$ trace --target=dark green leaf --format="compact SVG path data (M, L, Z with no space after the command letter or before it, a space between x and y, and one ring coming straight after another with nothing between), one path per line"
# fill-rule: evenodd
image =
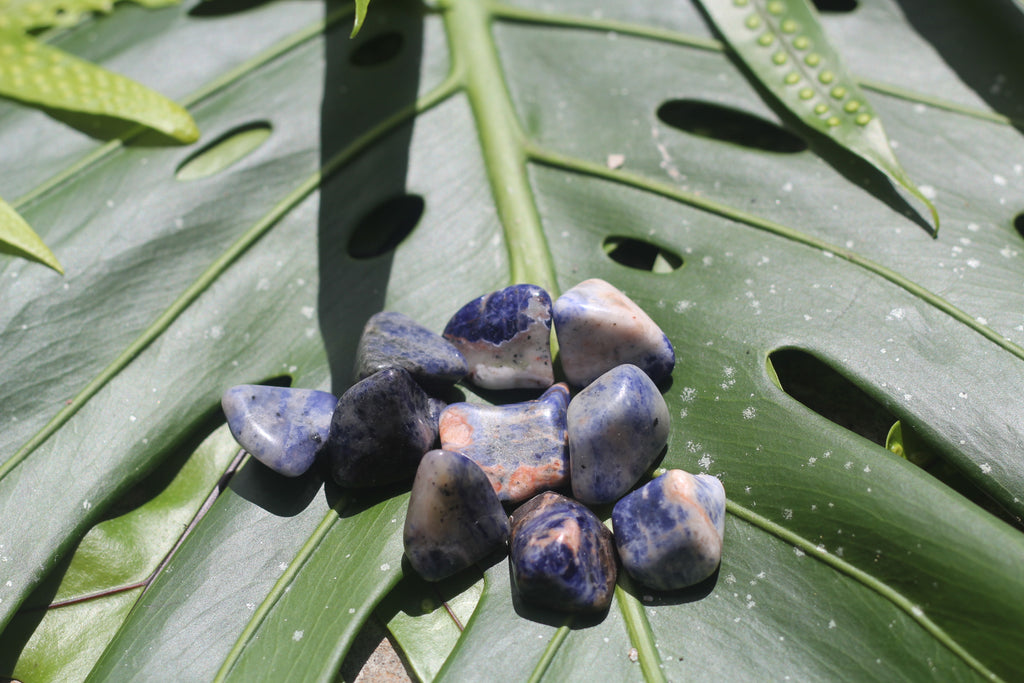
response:
M169 10L159 23L147 12L125 10L62 38L61 48L113 68L128 54L141 70L162 63L184 42L197 48L157 74L153 86L187 104L213 139L262 121L271 127L265 143L218 173L184 183L174 176L195 151L146 144L98 144L33 111L0 107L0 146L23 151L23 172L0 171L26 197L16 206L73 260L66 289L54 274L6 260L0 273L0 338L10 372L0 387L6 427L0 433L0 555L9 585L0 584L0 618L5 624L106 508L219 417L218 396L232 384L273 380L343 392L350 382L354 348L366 317L381 309L404 311L437 331L457 307L480 294L525 278L561 291L587 277L604 277L638 301L668 332L681 359L666 394L674 419L666 465L719 475L730 499L722 570L705 585L678 595L657 594L623 582L609 614L592 623L517 605L503 560L485 568L483 593L455 646L448 622L436 641L406 645L414 669L425 677L522 679L888 679L1020 677L1021 636L1024 545L1020 531L913 464L805 406L774 381L767 361L783 348L818 358L918 435L933 453L1019 524L1024 467L1018 455L1024 411L1017 398L1024 375L1021 238L1013 228L1024 140L978 96L988 85L955 72L939 55L965 47L980 74L1012 68L989 52L987 34L933 31L925 44L912 23L926 14L955 29L978 15L956 3L905 4L906 19L881 0L863 0L861 11L831 22L855 73L891 87L874 101L913 177L929 172L945 230L933 241L907 218L888 183L863 185L861 165L798 151L781 154L680 131L657 117L663 103L687 99L726 106L779 126L779 118L710 37L692 5L561 4L557 16L527 4L510 7L457 0L432 11L407 3L375 5L356 41L347 39L352 10L269 2L235 13L207 5ZM360 623L395 585L408 591L400 549L405 489L343 494L312 475L289 482L250 460L127 618L92 674L96 680L208 680L259 669L294 681L331 677ZM382 207L420 204L423 213L394 249L356 249L351 240ZM623 243L655 258L612 258ZM1000 112L1021 104L1004 93ZM469 571L457 587L474 585L478 574ZM27 131L50 144L26 146ZM915 64L913 82L896 64Z

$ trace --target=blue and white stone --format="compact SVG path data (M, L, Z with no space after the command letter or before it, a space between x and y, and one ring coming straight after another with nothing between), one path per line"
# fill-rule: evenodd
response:
M552 303L548 292L535 285L520 284L475 299L458 310L447 325L442 335L454 344L464 355L469 365L469 380L478 387L489 389L546 388L554 382L550 348L550 339Z
M239 385L229 389L223 394L221 403L232 434L241 447L266 466L288 477L296 477L306 472L312 465L327 436L337 398L329 393L315 390L259 385Z
M660 383L671 375L675 362L674 348L666 335L648 314L622 292L604 280L589 279L564 292L553 304L554 325L559 346L559 358L566 377L572 386L583 387L612 368L622 364L632 364L644 370L655 383Z
M612 598L617 574L617 565L611 533L591 511L582 504L552 492L546 492L535 497L513 512L510 543L510 560L515 586L524 601L545 607L571 612L589 613L606 611Z
M565 485L568 481L569 471L566 414L569 397L568 385L561 383L554 385L536 400L496 406L462 403L451 404L442 413L439 425L441 448L461 453L478 464L488 476L500 500L507 502L521 502L543 491Z
M423 456L414 479L403 533L405 552L411 566L426 580L438 581L454 574L483 559L506 543L509 533L509 520L487 477L475 463L458 453L439 449L430 451Z
M381 312L372 316L366 323L356 352L355 375L357 381L389 367L401 367L408 371L416 380L426 387L456 383L469 372L465 356L447 340L402 313L394 312Z
M659 590L675 590L696 584L712 575L720 563L724 534L725 494L723 485L716 477L705 474L693 475L682 470L670 470L620 500L613 509L612 522L618 551L626 572L640 583Z
M353 385L338 401L331 420L329 435L324 447L333 478L339 485L347 487L364 487L382 485L410 479L414 474L424 453L432 448L437 438L436 407L432 406L428 396L407 371L401 368L390 368L381 371Z
M664 399L649 376L636 366L627 364L618 366L599 377L572 399L567 410L567 415L572 491L577 500L590 504L613 503L631 488L654 462L666 444L669 432L669 413Z

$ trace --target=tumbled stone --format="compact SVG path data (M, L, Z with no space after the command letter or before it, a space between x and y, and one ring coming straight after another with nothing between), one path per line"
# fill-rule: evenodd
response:
M675 362L674 348L668 338L651 317L622 292L604 280L589 279L564 292L553 304L553 315L561 365L570 384L582 388L609 370L621 364L634 364L648 374L655 383L660 383L671 375Z
M616 543L624 568L638 582L659 590L675 590L696 584L713 574L721 559L724 530L725 496L723 485L716 477L705 474L693 475L682 470L670 470L620 500L614 507L612 518Z
M419 382L425 386L452 384L462 379L469 372L466 360L460 351L447 340L403 314L396 312L381 312L372 316L365 325L356 353L355 374L357 381L389 367L403 367Z
M439 433L442 448L459 452L477 463L489 478L500 500L510 502L520 502L544 490L566 485L569 473L566 416L569 393L567 385L560 383L554 385L536 400L498 406L458 403L450 404L441 415Z
M551 300L547 292L538 286L522 284L512 286L475 299L459 309L446 325L443 335L461 351L469 365L469 380L477 386L487 389L542 388L550 386L554 380L550 354Z
M582 504L552 492L546 492L533 498L513 512L510 542L510 560L515 586L524 601L554 609L572 612L601 612L609 606L614 590L617 568L611 533L591 511Z
M241 447L266 466L288 477L300 476L309 469L327 437L337 398L329 393L316 390L257 385L239 385L229 389L222 395L222 407L232 434Z
M430 451L423 456L414 479L403 533L405 552L411 566L424 578L430 581L438 581L454 574L481 560L506 542L509 534L509 520L487 477L475 463L458 453L439 449Z
M612 503L626 493L653 463L667 442L669 430L669 413L664 399L649 376L636 366L627 364L619 366L603 374L573 398L568 407L567 416L572 490L575 497L588 504Z
M331 420L330 432L324 448L334 480L342 486L363 487L398 482L412 477L424 453L432 448L437 438L436 408L432 407L428 396L407 371L399 367L380 371L353 385L338 401Z

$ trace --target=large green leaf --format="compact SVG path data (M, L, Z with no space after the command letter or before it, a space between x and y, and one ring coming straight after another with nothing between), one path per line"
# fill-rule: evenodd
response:
M96 680L329 679L334 675L361 623L380 607L417 675L447 679L822 679L1020 678L1024 615L1024 538L1018 529L913 464L807 408L793 396L784 357L814 357L849 380L1018 525L1024 503L1021 298L1024 246L1014 226L1024 182L1024 140L1007 118L1020 116L1024 98L992 86L991 74L1018 75L1021 56L1010 37L1023 28L988 6L866 0L852 13L824 17L830 35L872 97L908 173L928 187L945 222L935 241L863 167L818 147L784 154L709 137L727 107L784 126L716 42L692 4L450 2L426 10L405 2L375 2L356 40L348 41L353 9L284 1L236 8L211 2L149 13L128 8L60 36L57 47L121 72L121 60L158 74L152 86L186 104L213 144L256 129L271 135L208 174L178 173L205 148L174 149L140 138L105 144L32 111L0 107L0 147L25 152L15 183L24 196L17 208L66 254L67 279L6 257L0 265L0 341L4 349L0 484L0 622L4 625L106 509L217 419L219 394L233 384L284 378L297 386L345 390L362 323L380 308L404 311L437 330L465 300L514 281L537 281L557 292L587 277L604 277L639 301L670 335L680 358L667 397L675 419L665 465L719 475L730 499L720 573L694 590L664 596L623 581L607 616L577 620L518 604L501 557L437 590L403 577L401 542L405 489L355 493L323 485L317 473L287 482L252 460L242 468L133 608L91 673ZM366 254L383 226L415 227L395 249ZM654 273L616 247L625 242L663 255ZM665 113L674 100L703 116L698 127ZM463 629L434 612L448 598Z

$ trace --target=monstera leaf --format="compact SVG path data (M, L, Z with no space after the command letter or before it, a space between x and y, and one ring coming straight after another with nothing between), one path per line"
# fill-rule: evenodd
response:
M1022 14L1011 4L862 0L822 14L822 28L871 99L905 170L943 215L938 238L874 167L801 132L726 51L692 3L375 1L354 40L351 5L211 0L152 11L130 6L52 38L55 47L118 72L146 71L154 88L186 104L207 138L184 149L136 133L114 146L24 107L0 107L0 148L19 163L0 166L2 185L29 199L18 209L62 256L66 277L6 256L0 264L1 420L0 443L0 674L31 680L41 661L78 657L48 670L96 680L332 680L367 619L387 624L411 674L425 680L1020 679L1024 627L1022 324L1024 157L1020 80ZM405 570L401 539L408 487L354 493L323 482L317 472L287 481L250 459L237 468L234 446L220 438L219 396L232 384L272 382L344 392L363 322L382 308L404 312L438 331L463 302L513 282L536 282L557 293L588 277L606 278L640 303L670 335L679 359L666 395L674 420L663 465L720 476L729 498L722 566L708 582L667 595L621 580L607 615L574 619L517 601L502 557L434 586Z

